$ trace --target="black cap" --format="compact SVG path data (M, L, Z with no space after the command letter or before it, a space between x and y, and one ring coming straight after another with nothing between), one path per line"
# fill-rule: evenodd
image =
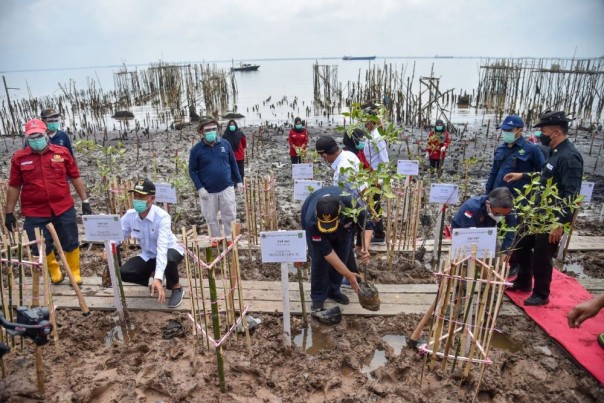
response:
M328 194L321 197L317 202L316 208L317 224L319 231L325 233L331 233L337 230L339 223L339 217L341 210L341 206L342 206L338 197L332 194Z
M56 110L52 108L48 108L41 111L41 115L40 115L42 119L46 119L51 117L60 116L60 113Z
M568 123L574 119L569 119L563 111L559 111L553 112L549 110L543 113L540 117L539 122L534 126L535 128L545 126L559 126L568 127Z
M335 139L330 136L321 136L317 141L315 146L316 150L319 154L328 153L326 154L331 154L338 150L338 146Z
M135 185L133 189L129 190L129 192L131 192L143 195L153 195L156 193L156 189L154 183L148 179L143 179L145 180L140 179L142 180L138 180L136 185Z

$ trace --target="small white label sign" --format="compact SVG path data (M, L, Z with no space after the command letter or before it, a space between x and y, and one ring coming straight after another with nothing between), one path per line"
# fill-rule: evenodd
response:
M477 245L477 258L495 257L497 237L497 227L490 227L488 228L460 228L452 229L451 246L451 257L456 260L461 255L461 260L471 254L471 249L473 244ZM487 251L489 256L485 256Z
M459 199L459 186L454 184L432 184L431 186L429 200L430 203L442 203L453 204L458 203Z
M303 201L307 198L309 194L323 187L322 185L322 181L310 180L294 180L294 200Z
M582 182L581 191L580 189L580 194L584 196L583 203L589 203L591 202L594 186L594 182Z
M261 232L260 237L262 260L263 263L304 262L307 260L306 253L306 242L304 229L297 231L279 231Z
M156 185L156 202L176 204L177 200L176 189L167 183L160 183Z
M292 164L292 177L294 180L299 179L297 180L304 179L313 179L313 163L303 163L301 164Z
M409 175L415 176L419 174L419 161L415 160L398 160L397 165L397 172L398 174Z
M108 241L119 241L123 240L123 233L119 215L83 215L82 218L86 240L91 241L103 242Z

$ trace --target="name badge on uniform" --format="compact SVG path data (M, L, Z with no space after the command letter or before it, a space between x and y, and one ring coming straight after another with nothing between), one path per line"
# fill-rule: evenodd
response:
M58 154L54 154L52 158L52 162L57 162L57 163L65 161L63 160L65 159Z
M221 146L221 152L225 153L226 151L224 147L225 146Z
M548 164L547 162L546 167L548 170L553 170L554 167L549 163Z

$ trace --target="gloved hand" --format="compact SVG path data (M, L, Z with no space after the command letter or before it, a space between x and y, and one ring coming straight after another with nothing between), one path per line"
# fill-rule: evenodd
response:
M208 191L204 188L200 188L198 191L199 195L202 201L203 200L209 200L210 195Z
M238 183L236 185L238 191L243 192L244 188L244 186L242 182Z
M16 226L16 219L13 213L6 213L5 216L5 225L9 232L13 232Z
M441 146L440 152L443 153L445 152L446 148L444 145L442 148Z
M429 157L429 152L426 152L425 154L425 158L428 159Z
M82 214L85 215L93 215L90 204L88 201L84 201L83 203L82 201Z

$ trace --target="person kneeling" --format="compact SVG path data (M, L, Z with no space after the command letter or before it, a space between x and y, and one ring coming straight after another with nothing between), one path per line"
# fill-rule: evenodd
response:
M121 226L125 238L131 236L139 242L142 252L141 254L128 260L120 269L122 281L148 286L150 277L154 277L151 287L151 296L156 290L158 294L158 302L163 303L165 299L165 293L162 283L165 274L167 282L167 289L172 290L168 303L168 308L176 308L182 303L184 296L184 290L179 282L178 266L184 256L184 249L178 242L171 229L171 217L167 212L154 204L155 198L155 185L150 180L146 179L138 182L129 192L133 193L133 209L129 209L121 219Z

